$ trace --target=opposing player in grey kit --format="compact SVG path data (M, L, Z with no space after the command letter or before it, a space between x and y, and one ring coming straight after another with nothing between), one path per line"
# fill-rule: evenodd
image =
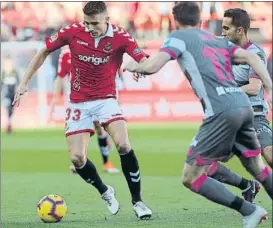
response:
M272 130L266 116L268 112L268 106L264 97L264 90L259 75L257 75L249 65L243 64L232 65L232 69L235 80L241 88L249 97L250 103L254 112L254 128L261 146L263 156L272 169ZM266 55L262 48L248 39L248 32L250 25L250 17L246 11L239 8L229 9L225 11L222 27L222 35L237 45L250 52L258 55L266 67ZM209 175L221 182L229 184L244 190L242 193L245 199L251 202L253 201L260 188L259 182L253 181L249 181L232 172L224 166L219 163L215 163L211 168ZM235 149L235 153L240 156L240 154L237 154Z
M259 57L240 48L224 38L217 38L200 29L200 10L197 4L193 2L180 2L173 7L173 14L178 30L170 34L165 41L163 46L159 52L141 63L131 62L124 67L129 71L148 75L157 72L170 60L177 59L179 65L189 81L195 93L200 100L205 114L205 118L190 147L183 173L182 181L185 186L194 192L199 194L216 203L226 206L239 212L243 217L244 228L254 228L263 220L267 218L266 210L235 195L223 184L207 175L211 165L218 161L227 161L232 155L231 151L236 149L241 154L240 158L242 163L249 173L261 182L272 199L272 172L264 164L260 154L261 150L253 125L253 112L247 96L234 80L232 73L232 59L236 62L247 62L259 76L270 93L272 92L272 83L265 67Z

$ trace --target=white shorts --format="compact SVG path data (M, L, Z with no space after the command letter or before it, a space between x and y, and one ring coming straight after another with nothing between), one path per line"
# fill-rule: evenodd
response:
M66 120L65 135L68 136L81 133L88 132L92 135L94 134L94 126L93 122L96 121L100 122L102 126L104 126L112 122L119 120L126 120L125 116L124 116L117 100L112 98L106 99L93 101L78 103L73 103L69 102L66 111Z

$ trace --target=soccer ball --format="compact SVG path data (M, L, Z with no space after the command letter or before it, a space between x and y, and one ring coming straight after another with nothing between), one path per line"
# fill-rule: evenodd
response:
M67 213L67 206L64 200L61 196L55 194L51 194L43 197L39 202L37 206L37 211L40 218L43 222L48 223L55 223L61 221L65 216Z

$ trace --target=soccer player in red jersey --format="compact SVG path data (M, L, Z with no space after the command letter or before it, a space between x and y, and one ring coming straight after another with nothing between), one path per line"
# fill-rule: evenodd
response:
M102 125L112 138L120 155L121 164L122 170L126 179L132 197L133 209L138 217L142 219L151 218L152 212L144 203L141 198L141 180L138 162L129 140L126 121L117 101L116 96L115 80L116 74L122 63L122 58L124 53L129 54L135 61L140 62L146 59L146 55L139 48L135 41L126 31L119 27L110 23L106 5L105 2L89 2L83 7L84 21L67 26L61 29L54 35L46 39L46 47L40 50L32 60L20 85L17 89L13 104L19 105L21 95L25 94L28 81L44 62L47 56L52 52L66 45L70 47L71 57L70 101L66 111L66 127L65 132L71 161L76 168L77 173L88 183L94 186L99 192L106 203L110 213L117 214L120 207L118 202L115 197L115 193L114 188L105 184L99 176L94 165L87 157L87 148L90 135L94 134L93 118L97 118Z
M68 82L70 76L71 66L71 59L70 52L68 47L64 47L61 51L59 58L58 65L58 71L56 79L54 83L54 87L53 98L51 104L51 112L53 112L55 108L56 102L58 101L64 82ZM118 170L110 160L109 162L110 143L108 138L108 134L100 124L99 121L93 120L93 122L95 129L97 135L99 148L102 156L103 162L103 169L105 172L112 173L118 173L120 172L119 168ZM77 173L76 169L75 169L74 165L70 165L70 171L73 173ZM117 83L121 76L121 70L120 70L116 77ZM69 94L66 94L67 100L69 100ZM67 92L69 93L68 89L66 88L65 90L68 90ZM118 87L117 84L116 87ZM115 89L118 90L118 88Z

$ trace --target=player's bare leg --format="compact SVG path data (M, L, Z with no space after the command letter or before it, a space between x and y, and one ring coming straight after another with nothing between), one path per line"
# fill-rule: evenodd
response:
M118 151L120 155L121 164L122 170L126 179L132 198L133 208L137 216L141 219L146 219L151 217L152 212L143 202L141 196L141 181L140 172L139 168L138 161L132 148L131 147L129 140L126 121L122 120L116 120L118 121L112 122L105 126L106 130L112 138Z
M256 196L260 189L260 184L257 182L252 180L248 180L244 178L233 172L222 164L217 162L214 162L210 167L208 172L208 176L222 183L223 183L239 188L242 190L242 194L247 201L252 202L253 202Z
M98 121L94 121L95 130L98 138L98 142L101 154L103 159L104 171L110 173L118 173L121 171L115 167L111 161L109 161L110 145L107 133Z
M235 210L242 214L247 220L245 224L248 224L249 220L252 224L256 222L257 218L259 218L258 224L262 218L266 215L266 211L260 207L256 206L232 193L224 184L214 179L207 176L209 169L210 165L199 166L195 165L185 164L182 179L182 183L188 188L192 191L205 197L209 200L213 202L217 203ZM251 227L246 225L246 228Z
M117 169L109 159L110 145L107 133L98 121L94 121L93 123L95 128L96 133L98 137L98 142L101 154L103 159L104 171L110 173L119 173L120 171L121 170ZM69 167L69 168L72 173L77 174L77 172L73 164Z
M117 214L119 210L119 204L115 198L115 194L114 189L110 186L105 185L102 181L94 165L87 157L87 148L90 136L90 133L82 133L68 136L67 137L67 142L71 161L75 168L78 174L89 184L93 185L99 192L102 196L102 198L106 203L109 211L113 214Z
M272 168L273 168L272 153L273 153L272 148L272 146L268 146L263 149L262 154L268 165Z

